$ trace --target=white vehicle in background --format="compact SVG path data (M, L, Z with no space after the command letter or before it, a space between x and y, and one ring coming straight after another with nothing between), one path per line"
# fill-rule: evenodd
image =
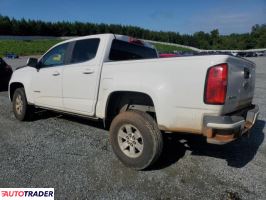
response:
M265 53L266 55L266 52L261 51L257 51L259 52L256 52L256 56L264 56Z
M237 52L232 52L230 53L234 56L237 56Z
M9 95L13 105L14 114L19 121L27 120L33 114L36 107L47 109L94 119L101 119L106 127L110 127L110 139L114 152L125 165L137 169L145 169L154 163L160 156L163 146L162 136L164 132L187 132L195 134L200 134L206 137L208 142L217 143L227 143L239 137L253 126L257 118L259 111L258 107L252 104L255 82L255 66L252 62L239 58L226 55L220 55L164 58L159 59L156 50L148 44L130 37L111 34L102 34L76 38L62 42L54 46L38 60L33 58L29 59L27 66L19 68L15 71L9 84Z

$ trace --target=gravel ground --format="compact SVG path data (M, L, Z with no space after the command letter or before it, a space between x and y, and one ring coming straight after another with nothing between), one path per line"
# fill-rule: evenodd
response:
M56 199L266 199L266 144L264 137L266 130L265 126L266 114L266 58L253 58L257 65L257 78L254 102L259 104L261 113L250 137L245 137L226 145L220 146L207 144L202 137L186 135L168 135L165 139L165 148L161 159L158 164L148 171L136 171L126 168L120 163L112 152L108 137L108 132L102 128L101 123L88 121L80 118L60 115L48 112L40 112L34 121L21 123L16 120L11 110L11 105L8 99L7 92L0 92L0 187L54 187ZM14 67L25 64L25 58L17 60L6 61Z

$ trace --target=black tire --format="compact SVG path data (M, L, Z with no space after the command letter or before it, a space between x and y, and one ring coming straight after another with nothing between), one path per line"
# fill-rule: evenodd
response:
M17 119L21 121L26 121L31 119L33 115L34 110L33 106L31 106L28 104L24 88L17 88L14 93L12 101L13 105L13 111L16 118ZM21 106L22 107L18 108L18 104L21 100Z
M147 168L151 166L160 156L163 148L163 142L162 135L157 125L151 116L144 112L138 111L127 111L121 113L115 117L111 124L110 131L110 138L112 147L114 152L121 162L128 167L133 168L138 170L142 170ZM140 140L141 141L133 140L142 145L141 151L138 151L138 148L134 146L130 147L132 145L132 140L125 139L118 134L124 133L129 134L127 130L128 126L131 128L131 133L133 136L136 132L142 136ZM133 154L129 155L131 151L132 147L134 150ZM125 148L125 146L121 145L121 143L129 146Z

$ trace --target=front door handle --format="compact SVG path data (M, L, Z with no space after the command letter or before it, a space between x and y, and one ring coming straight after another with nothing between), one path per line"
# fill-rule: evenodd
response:
M57 71L56 70L53 74L53 76L57 76L61 74Z
M94 73L94 69L85 69L85 71L83 71L83 74L90 74Z

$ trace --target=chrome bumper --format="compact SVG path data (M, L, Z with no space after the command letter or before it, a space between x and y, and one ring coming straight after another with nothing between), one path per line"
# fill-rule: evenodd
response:
M259 113L259 109L258 105L254 105L251 109L246 112L244 116L233 116L235 115L229 116L204 116L203 122L204 124L204 133L207 137L207 141L210 143L227 143L239 137L250 130L252 128L256 121L258 117Z

